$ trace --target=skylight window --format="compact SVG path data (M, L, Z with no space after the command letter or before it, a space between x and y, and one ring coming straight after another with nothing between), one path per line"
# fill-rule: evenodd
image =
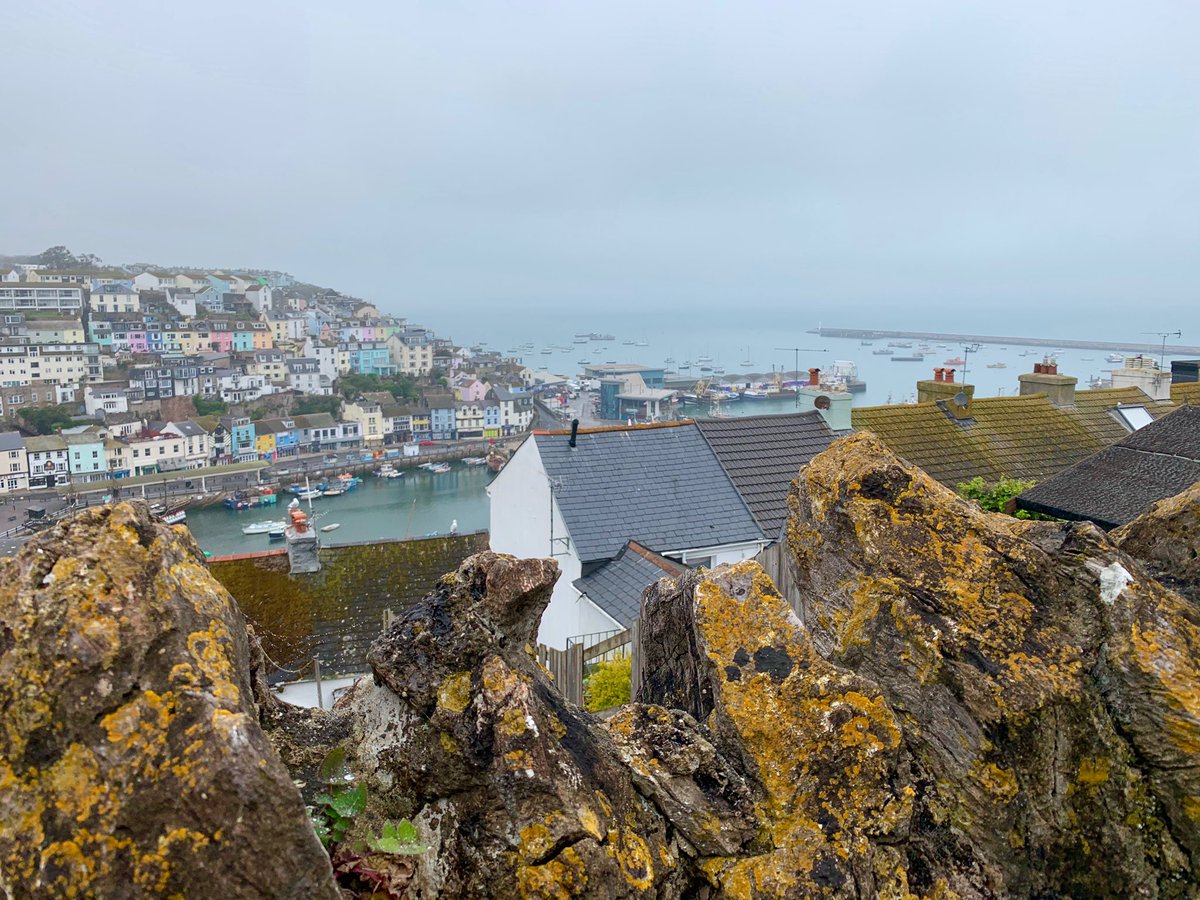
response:
M1135 431L1151 423L1153 420L1144 405L1117 407L1114 411L1122 423L1131 431Z

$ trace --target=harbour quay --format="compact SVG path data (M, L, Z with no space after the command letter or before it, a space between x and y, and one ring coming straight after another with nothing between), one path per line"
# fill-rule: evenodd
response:
M956 344L971 343L1017 345L1038 347L1105 350L1118 352L1129 351L1136 353L1159 353L1164 351L1172 355L1187 355L1200 354L1200 346L1154 343L1093 341L975 334L825 327L818 327L807 332L824 337L871 340L879 338L897 338L914 339Z

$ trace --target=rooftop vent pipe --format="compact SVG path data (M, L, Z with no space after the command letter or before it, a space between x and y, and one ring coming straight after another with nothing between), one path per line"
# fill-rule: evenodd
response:
M575 448L577 444L577 436L579 425L579 421L577 418L572 420L571 427L571 435L568 443L571 448Z

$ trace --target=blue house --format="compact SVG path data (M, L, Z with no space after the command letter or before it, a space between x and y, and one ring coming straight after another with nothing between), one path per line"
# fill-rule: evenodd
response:
M258 459L256 446L257 440L255 423L247 417L240 417L226 416L221 418L221 422L229 432L230 436L229 445L229 455L237 462L254 461Z

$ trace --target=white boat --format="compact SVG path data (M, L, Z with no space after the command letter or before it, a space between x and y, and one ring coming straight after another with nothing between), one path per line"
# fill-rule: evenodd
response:
M429 471L435 474L443 474L451 471L451 466L447 463L441 463L430 466Z
M319 489L312 488L314 489L308 489L298 492L296 496L302 500L309 500L316 499L322 496L322 491Z
M1113 363L1120 363L1124 362L1124 356L1119 353L1111 353L1105 357L1106 362Z
M404 472L396 469L389 463L384 463L376 472L376 476L384 478L391 479L404 477Z
M477 466L486 465L487 461L487 457L465 457L462 461L468 466Z
M328 497L340 496L346 492L342 487L331 487L326 489L322 492L323 496Z
M321 526L319 530L322 532L330 532L340 527L340 523L331 523L327 525Z
M275 525L280 524L273 521L262 521L254 523L248 524L242 527L242 533L247 535L262 534L269 533Z
M285 538L286 534L286 522L279 522L273 523L268 533L270 540L280 540Z
M182 524L186 519L186 511L181 509L165 514L161 515L161 521L169 525Z

